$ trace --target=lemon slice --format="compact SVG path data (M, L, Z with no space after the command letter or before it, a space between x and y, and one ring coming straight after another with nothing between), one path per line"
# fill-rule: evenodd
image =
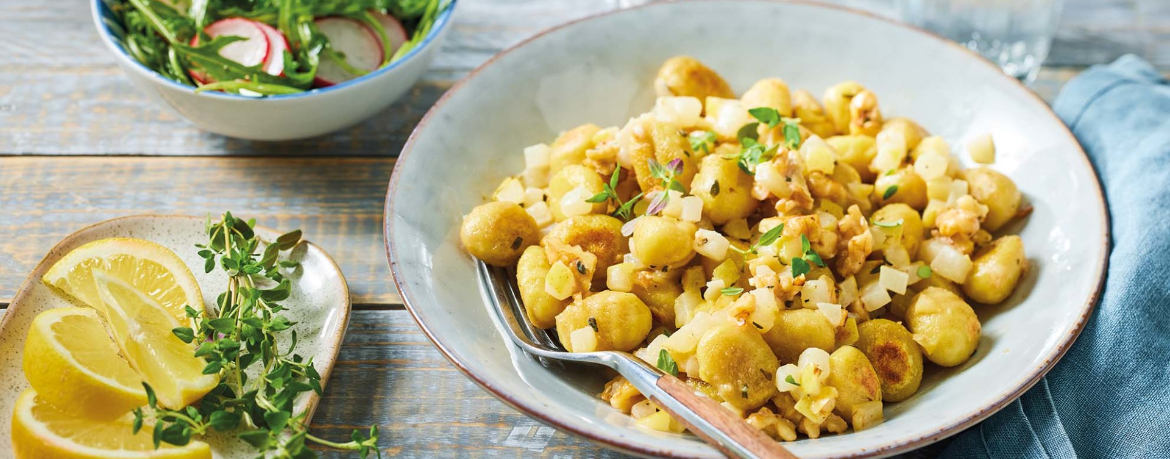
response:
M12 437L14 452L17 459L67 458L90 459L206 459L212 458L209 446L205 442L193 441L182 447L175 447L164 443L156 451L152 441L152 430L148 425L136 434L132 434L132 417L128 415L110 420L94 420L60 410L49 404L32 389L25 391L17 400L13 414Z
M121 416L135 408L146 404L147 398L141 383L142 379L119 354L119 349L108 335L97 312L89 308L55 308L41 313L32 322L23 352L23 370L29 382L42 398L57 407L85 413L90 417L111 418Z
M99 307L101 303L96 287L93 282L92 272L97 269L126 282L158 303L184 325L190 322L184 311L184 306L189 305L200 312L203 308L202 295L195 279L189 269L174 252L154 242L132 238L109 238L88 243L71 251L55 263L41 279L44 283L92 307Z
M98 297L114 339L129 363L154 390L161 405L174 409L179 409L193 403L213 388L218 382L218 375L205 375L201 372L207 364L206 360L194 356L195 347L183 342L172 333L173 329L181 326L179 321L163 306L125 281L95 268L92 273Z

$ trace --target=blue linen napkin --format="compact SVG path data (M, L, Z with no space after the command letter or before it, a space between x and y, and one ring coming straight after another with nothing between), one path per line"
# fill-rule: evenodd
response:
M1129 54L1108 65L1094 67L1065 85L1053 108L1070 127L1090 157L1103 184L1112 220L1112 245L1104 294L1082 333L1061 361L1034 388L990 418L957 436L942 455L948 458L1170 458L1170 329L1170 196L1170 84L1148 62Z

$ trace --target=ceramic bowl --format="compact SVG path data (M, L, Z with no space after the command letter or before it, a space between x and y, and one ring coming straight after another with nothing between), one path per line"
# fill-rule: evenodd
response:
M653 107L652 81L661 62L674 55L690 54L720 72L739 94L760 78L778 77L818 95L837 81L856 80L876 93L885 116L908 116L959 148L971 136L992 132L999 154L993 167L1014 179L1035 211L1002 231L1021 235L1033 267L1008 301L996 306L977 306L984 331L975 355L958 368L928 370L919 392L907 401L885 405L885 423L868 430L786 444L801 458L882 456L913 449L952 435L994 413L1028 389L1061 357L1083 326L1102 285L1108 243L1106 207L1094 172L1077 141L1043 101L990 63L953 44L922 31L868 15L813 3L750 1L660 3L584 19L550 30L497 56L450 90L425 117L403 150L389 187L385 234L392 271L405 302L424 331L455 365L499 399L553 426L627 452L653 456L714 458L719 453L694 437L635 429L630 419L596 397L608 375L597 367L545 367L508 344L488 315L471 258L460 248L458 233L462 215L487 200L502 178L523 170L523 147L552 141L558 132L590 121L602 126L622 125L630 117Z
M212 91L196 92L194 87L177 83L147 68L126 52L118 34L123 29L105 0L92 0L92 16L102 41L113 53L119 66L135 85L152 96L163 101L188 120L200 128L214 133L237 138L267 141L288 140L318 136L357 124L384 109L401 96L419 79L429 66L449 29L449 24L458 0L451 0L451 5L439 14L431 31L421 44L399 60L361 77L336 85L295 94L259 98Z

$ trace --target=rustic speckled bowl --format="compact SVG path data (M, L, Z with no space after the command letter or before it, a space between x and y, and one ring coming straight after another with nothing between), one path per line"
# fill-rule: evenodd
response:
M75 306L70 301L41 283L41 277L50 266L71 250L86 243L109 237L132 237L150 240L171 249L190 267L198 282L206 304L213 304L228 282L223 270L203 273L203 261L196 253L195 244L205 242L204 219L195 217L146 215L111 219L82 229L62 240L41 260L21 286L0 323L0 388L0 446L0 458L11 453L11 414L17 397L28 387L21 365L22 351L30 324L39 313L50 308ZM285 313L293 323L298 336L296 353L312 358L325 386L333 367L348 323L351 306L348 287L339 267L319 246L305 242L290 252L290 259L301 263L302 268L288 276L293 285L291 297L281 303L290 309ZM213 457L219 459L251 457L250 447L230 434L217 434L206 439L212 448ZM310 419L319 399L314 392L307 392L296 401L297 413L307 411ZM273 240L281 233L259 226L255 232L266 240Z
M886 423L865 431L787 444L792 452L803 458L882 456L913 449L954 434L994 413L1028 389L1060 358L1081 330L1102 286L1108 245L1107 214L1097 178L1079 144L1043 101L993 65L955 45L920 30L843 9L800 2L737 1L661 3L580 20L542 34L497 56L453 88L426 116L403 151L390 184L385 233L391 267L402 296L424 331L453 363L499 399L555 427L630 453L673 457L719 457L716 451L694 437L637 430L629 419L595 397L606 377L599 367L546 367L507 344L488 316L470 257L459 247L458 230L462 215L487 198L502 178L523 169L522 147L552 140L557 132L587 122L613 126L652 107L654 71L668 56L693 55L721 73L740 93L757 79L775 76L820 95L828 85L852 78L876 92L886 116L909 116L957 145L970 136L991 131L999 148L995 168L1014 178L1035 211L1004 230L1022 236L1034 267L1011 298L999 306L977 307L984 333L975 356L958 368L928 370L919 393L907 401L885 405Z

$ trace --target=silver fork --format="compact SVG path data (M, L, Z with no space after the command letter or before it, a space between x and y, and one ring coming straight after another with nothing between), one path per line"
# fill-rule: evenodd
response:
M487 292L494 320L504 329L513 343L528 354L538 357L545 364L549 360L598 364L611 368L623 376L642 394L686 425L688 429L728 456L738 458L797 458L777 442L710 398L697 392L680 379L664 372L626 352L606 351L582 353L569 353L544 330L532 326L527 319L521 301L507 270L489 266L481 261L476 261L481 287Z

